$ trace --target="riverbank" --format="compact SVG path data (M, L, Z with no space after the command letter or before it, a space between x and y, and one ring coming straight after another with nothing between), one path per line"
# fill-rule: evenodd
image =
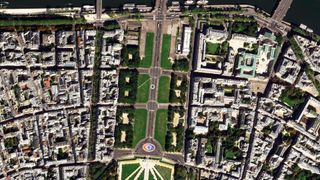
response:
M20 15L33 14L31 15L40 14L45 14L49 12L52 13L56 12L54 13L65 12L63 13L70 12L79 12L81 11L81 7L67 7L63 8L12 8L0 9L0 13L14 15Z
M42 1L36 0L9 0L5 5L5 7L12 9L13 8L51 8L72 7L81 7L84 5L93 5L95 4L95 0L40 0ZM153 6L155 1L153 0L102 0L103 7L106 8L119 8L123 6L121 5L128 3L143 4L149 6Z
M95 4L95 0L54 0L39 1L37 0L30 0L26 1L22 0L11 0L6 9L0 9L0 13L13 14L41 14L46 13L49 7L50 11L55 9L66 10L80 10L83 5ZM314 33L320 34L320 24L316 23L320 17L320 13L317 13L320 6L320 2L317 2L317 0L306 0L307 2L304 1L294 0L292 6L289 10L287 16L283 19L287 22L293 23L297 26L304 24L316 32ZM237 5L244 5L248 4L258 8L270 16L276 7L278 0L215 0L209 0L208 6L221 6L226 4ZM123 0L111 1L103 0L104 8L119 8L126 3L145 4L148 6L153 6L155 0ZM93 16L88 18L93 20ZM168 2L169 6L171 4L169 0ZM183 0L180 0L180 3L183 3ZM67 8L60 8L65 7Z

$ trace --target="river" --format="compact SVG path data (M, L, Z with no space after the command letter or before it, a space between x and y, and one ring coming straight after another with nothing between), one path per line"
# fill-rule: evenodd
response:
M306 25L312 29L318 34L320 34L320 0L294 0L294 1L285 18L285 21L291 22L297 24L297 25L301 24L301 23Z
M320 35L320 10L320 0L294 0L293 4L285 18L286 21L291 22L297 24L303 23L311 28ZM28 8L55 7L59 7L68 6L70 3L74 6L80 6L86 4L94 4L96 0L7 0L9 3L9 8ZM277 3L277 0L209 0L209 4L249 4L254 5L271 14ZM146 4L153 7L154 0L103 0L103 7L121 7L123 3L128 3L132 2L138 4Z
M293 23L297 25L301 24L301 23L306 25L312 29L318 34L320 34L320 0L293 0L293 3L287 14L287 15L284 20ZM262 9L270 14L271 14L276 7L278 1L276 0L209 0L210 3L217 4L234 4L232 3L241 4L249 4L254 5Z

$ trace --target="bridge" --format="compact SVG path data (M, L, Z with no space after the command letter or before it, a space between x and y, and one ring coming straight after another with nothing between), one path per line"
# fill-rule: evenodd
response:
M96 0L96 21L97 23L101 23L102 8L102 0Z
M287 23L283 21L283 20L291 6L293 0L280 0L280 1L271 18L267 17L266 17L256 13L257 12L253 9L248 8L246 14L247 15L255 17L255 18L260 26L265 27L271 30L272 32L279 33L282 35L286 35L290 30L291 32L291 28L290 24Z
M294 0L281 0L278 5L276 10L274 12L272 16L272 20L273 19L276 21L281 22L286 15L291 6L291 5L293 1Z
M273 14L268 23L268 26L269 28L279 32L283 35L286 35L291 29L291 27L283 21L283 20L291 6L293 0L280 0L280 1L276 9Z

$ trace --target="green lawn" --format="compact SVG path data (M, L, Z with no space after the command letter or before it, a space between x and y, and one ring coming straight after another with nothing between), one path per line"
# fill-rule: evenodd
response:
M233 152L234 151L229 151L229 150L225 152L225 158L228 159L233 159L235 156Z
M145 172L143 170L137 180L144 180L144 174ZM149 175L150 177L150 174Z
M172 65L169 59L170 53L171 39L171 35L167 34L164 34L163 37L162 41L161 56L161 67L165 69L171 69L172 67Z
M158 87L159 87L158 91L158 95L157 99L159 103L168 103L169 101L170 85L170 77L165 76L161 76L159 80L159 82Z
M171 169L161 166L157 165L155 165L155 167L160 174L161 174L162 178L166 180L170 180L171 179L171 175L172 173Z
M141 140L145 138L146 134L146 130L147 116L147 110L145 109L136 109L135 112L134 128L133 137L133 147L135 147L137 143Z
M153 180L157 178L157 179L161 179L156 175L156 177L155 177L150 173L149 172L149 176L148 180Z
M298 99L292 98L288 96L284 97L283 97L282 101L289 106L293 108L298 105L304 102L304 100L302 99Z
M161 179L160 175L156 174L155 174L157 179Z
M152 62L153 52L154 46L153 48L154 40L154 33L152 32L147 32L146 36L145 51L145 56L140 62L139 66L142 67L147 68L151 67Z
M156 113L155 133L155 139L161 144L162 148L165 148L165 141L167 128L168 114L168 110L166 109L159 109Z
M122 165L122 179L125 179L133 173L140 165L137 163L133 164L126 164Z
M138 175L139 171L139 170L135 172L128 180L134 180L137 175ZM122 180L125 180L125 178L122 178Z
M303 103L305 99L304 94L304 93L297 89L291 88L284 90L278 99L289 106L294 109L298 107L299 105Z
M220 44L216 43L207 42L206 45L206 52L207 54L216 55L219 53L220 49Z
M139 74L138 79L138 84L137 93L136 102L141 103L146 103L148 101L149 97L150 78L151 77L147 74Z

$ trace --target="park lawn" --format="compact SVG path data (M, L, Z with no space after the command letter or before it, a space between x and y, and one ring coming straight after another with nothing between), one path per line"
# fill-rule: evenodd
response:
M155 174L155 178L150 172L149 175L148 180L161 179L156 175L158 174Z
M304 102L305 101L301 99L297 99L291 98L288 96L284 97L283 97L282 101L289 106L293 108L300 104Z
M147 110L145 109L136 109L135 112L134 117L134 121L133 142L133 147L135 147L137 143L141 140L145 138L146 134L146 130L147 116Z
M292 108L294 109L304 102L304 93L297 89L291 88L283 91L279 98L279 100L286 104Z
M220 49L220 45L219 43L215 43L207 42L206 45L206 53L208 54L215 55L219 54Z
M122 173L121 178L124 179L125 179L129 176L138 168L139 168L140 164L138 163L134 163L136 164L123 164L122 167Z
M144 172L143 170L137 180L144 180ZM149 174L149 176L150 176L150 175Z
M233 152L234 151L227 150L225 153L225 158L228 159L233 159L235 156Z
M135 178L139 173L140 170L136 171L128 180L135 180ZM123 180L125 180L125 178L120 179Z
M157 165L155 165L155 167L162 177L162 178L166 180L170 180L171 179L171 175L172 173L171 169L161 166Z
M171 39L171 35L167 34L164 34L163 37L162 41L161 56L161 67L165 69L172 69L172 63L171 63L169 58L170 54Z
M159 109L158 111L157 109L156 115L155 132L155 139L159 142L163 149L165 148L165 144L167 129L168 114L168 110L166 109Z
M159 84L158 85L159 89L158 90L158 94L157 101L160 103L169 103L170 84L170 77L165 76L161 76L159 80Z
M147 68L151 67L152 62L153 52L154 46L153 48L154 42L154 33L152 32L147 32L146 36L145 49L145 56L140 62L139 67Z
M160 175L156 174L155 174L157 179L161 179Z
M137 91L136 102L139 103L146 103L148 101L149 97L150 78L151 77L147 74L139 74L138 79L138 84Z

